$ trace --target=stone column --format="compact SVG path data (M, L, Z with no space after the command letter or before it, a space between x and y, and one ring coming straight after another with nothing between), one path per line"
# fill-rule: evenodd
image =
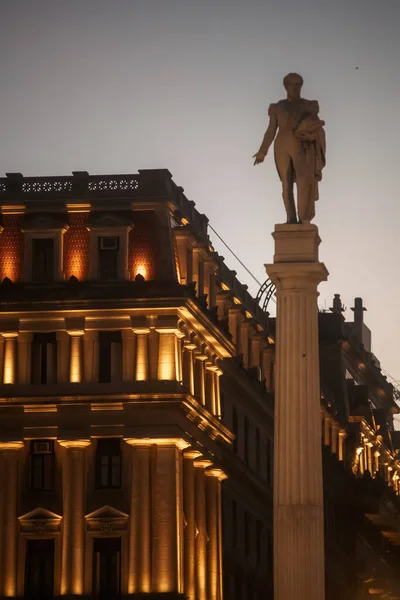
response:
M195 353L195 364L194 379L195 395L198 400L200 404L205 405L205 363L208 359L207 355L203 354L199 353Z
M130 516L128 586L128 593L151 593L151 474L151 445L145 441L126 439L127 443L133 446L132 451L131 509Z
M78 383L82 381L82 361L82 337L85 331L67 331L71 338L70 345L69 377L69 381L72 383Z
M196 348L196 345L192 343L185 343L183 353L183 381L184 385L188 388L191 395L194 395L194 358L193 353Z
M18 507L18 452L25 444L21 441L10 441L6 442L0 442L0 458L2 465L1 479L2 489L1 493L0 534L0 555L1 559L0 580L0 594L2 598L13 597L17 595L17 553L18 539L17 541L18 527L17 515Z
M152 502L152 592L182 592L183 582L183 509L182 486L182 450L189 445L182 439L167 439L152 439L152 470L151 474Z
M317 287L320 282L326 280L328 273L324 264L318 262L318 246L320 242L316 225L276 225L274 234L275 244L274 264L266 265L267 273L276 286L277 310L274 467L274 590L275 600L323 600L325 583L324 566L324 526L321 446Z
M17 379L17 352L16 339L18 336L18 332L2 332L2 336L3 336L5 340L4 345L4 358L3 381L4 384L12 384L16 383Z
M57 343L57 383L65 383L69 381L69 350L70 338L65 330L63 331L59 331L56 333Z
M223 376L223 371L219 368L218 367L214 374L215 380L215 401L216 411L215 415L217 418L221 418L222 414L221 400L220 385L220 378L222 374Z
M211 461L204 459L195 459L194 463L195 469L195 513L197 533L195 541L196 553L196 600L208 600L207 594L208 590L207 583L207 542L208 538L207 533L206 508L205 476L204 469L212 465Z
M145 328L139 329L133 329L135 336L136 355L135 358L135 377L136 381L147 381L149 378L149 368L148 337L151 329Z
M31 351L33 334L29 332L24 332L19 334L17 343L18 349L18 382L22 384L29 384L31 379Z
M183 473L183 497L185 521L184 540L184 593L188 600L196 600L196 537L195 492L195 470L193 460L201 456L200 452L192 449L184 450Z
M86 330L83 339L83 352L84 356L83 375L84 382L94 382L98 381L98 331L94 330Z
M92 442L88 439L74 439L72 440L57 440L66 450L63 468L63 527L62 550L61 595L83 595L84 584L85 528L84 524L86 491L85 486L85 449Z
M205 470L206 482L206 503L207 525L208 540L207 547L207 571L208 591L207 600L222 600L222 518L221 495L221 481L227 477L222 470L211 467Z
M218 368L211 363L206 361L205 366L206 366L205 385L205 403L207 408L213 415L217 415L216 402L216 397L215 382L216 384L215 372Z

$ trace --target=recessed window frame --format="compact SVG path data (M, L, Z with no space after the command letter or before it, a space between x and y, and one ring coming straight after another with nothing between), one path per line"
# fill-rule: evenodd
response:
M53 281L55 282L64 280L63 263L63 254L64 234L68 228L67 226L61 226L56 228L52 228L22 229L24 236L24 261L23 280L25 281L32 282L33 266L33 239L53 239Z
M128 265L128 251L129 233L133 227L127 225L121 226L104 226L92 225L88 227L90 233L89 260L89 279L94 280L102 281L99 275L99 252L100 238L114 237L119 239L118 257L117 280L130 280L130 275ZM111 280L102 280L105 281L113 281Z
M98 438L96 448L96 490L117 490L122 488L122 457L121 438ZM118 470L118 478L117 483L113 482L114 475L113 471L114 467ZM102 470L104 467L107 471L107 482L104 484ZM112 448L113 445L119 446L119 452L114 452ZM118 458L118 465L113 459ZM104 461L105 457L107 459L106 464Z
M32 492L50 492L54 490L55 480L55 457L54 442L53 440L43 439L37 440L35 439L30 441L29 458L29 490ZM35 447L40 444L48 444L49 448L49 452L43 451L41 452L35 451ZM41 485L36 485L37 480L35 474L36 469L41 470Z

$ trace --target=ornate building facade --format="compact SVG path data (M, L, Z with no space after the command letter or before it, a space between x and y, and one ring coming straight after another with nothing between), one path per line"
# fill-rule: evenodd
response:
M0 180L0 541L0 597L5 598L99 598L184 597L193 600L248 600L272 597L272 530L274 345L275 325L210 245L206 221L165 170L149 170L135 175L92 176L82 171L67 177L26 178L17 173ZM329 598L380 597L395 597L399 511L399 473L393 415L397 410L392 391L369 349L358 301L353 325L344 322L337 297L331 314L320 314L321 394L321 441L324 453L327 587Z

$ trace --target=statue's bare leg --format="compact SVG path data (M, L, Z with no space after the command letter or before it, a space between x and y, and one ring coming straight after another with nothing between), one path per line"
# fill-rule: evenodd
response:
M277 167L282 184L282 196L287 215L287 223L293 224L298 222L297 221L293 188L294 184L294 173L292 161L289 153L282 149L275 146L275 159Z

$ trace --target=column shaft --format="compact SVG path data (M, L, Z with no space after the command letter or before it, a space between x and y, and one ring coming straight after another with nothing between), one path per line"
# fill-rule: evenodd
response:
M71 335L70 348L70 360L69 377L69 381L74 383L78 383L82 381L82 344L81 335Z
M4 350L4 359L3 382L5 384L12 384L16 383L16 366L17 362L16 351L16 335L9 336L5 337Z
M90 444L90 440L59 441L66 449L63 473L63 529L62 554L61 595L72 594L79 595L83 593L84 587L84 564L85 542L84 520L85 512L85 448Z
M184 451L183 472L183 495L185 522L184 539L184 593L188 600L196 600L196 530L195 507L195 471L193 459L199 456L201 453L193 450Z
M2 598L13 597L17 595L17 541L18 523L17 519L18 501L18 449L23 446L23 442L13 442L9 444L5 443L0 443L0 451L2 454L3 472L2 485L2 512L0 522L0 535L2 538L2 560L0 573L1 593Z
M129 593L151 593L151 508L150 475L151 471L150 456L151 449L149 445L133 447L132 466L131 507L129 549L129 566L128 585Z
M98 360L98 332L94 330L86 331L83 337L84 357L84 366L83 364L84 371L83 376L85 382L96 382L98 379L98 370L97 366Z
M152 446L152 575L152 592L181 592L182 582L183 518L182 491L181 483L182 479L182 451L175 445L165 445Z
M183 353L183 379L184 385L188 388L191 395L194 395L194 366L193 349L196 347L193 345L185 345Z
M207 595L207 534L206 511L206 502L205 479L204 469L212 464L208 461L202 460L196 460L194 464L196 468L195 473L195 514L197 533L195 541L196 555L196 600L208 600Z
M318 248L319 240L317 228L312 225L277 225L275 231L275 263L267 266L267 271L277 288L276 381L275 385L274 448L274 592L275 600L323 600L325 595L324 550L324 529L319 368L317 285L328 276L325 266L318 262Z

